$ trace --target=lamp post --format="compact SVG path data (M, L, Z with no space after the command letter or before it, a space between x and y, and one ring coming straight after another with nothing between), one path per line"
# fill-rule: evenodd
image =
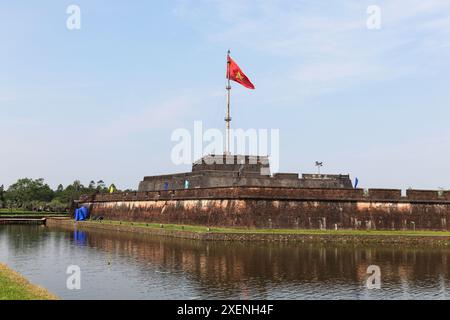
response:
M320 170L323 165L323 162L316 161L315 164L316 168L317 166L318 171L318 175L322 174L321 173Z

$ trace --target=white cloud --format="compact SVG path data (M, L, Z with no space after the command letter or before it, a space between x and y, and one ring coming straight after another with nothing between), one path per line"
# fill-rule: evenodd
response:
M106 124L101 128L99 134L105 137L114 137L152 130L163 127L178 120L185 113L188 108L193 106L193 99L185 96L180 96L161 103L157 103L149 107L143 109L133 114L129 112L125 112Z
M445 17L432 20L423 24L423 28L432 31L442 32L447 34L450 33L450 16Z
M389 24L403 24L408 26L407 20L420 18L418 19L432 20L437 18L431 15L443 13L450 8L450 2L446 0L429 0L425 1L421 0L397 0L393 1L389 0L385 0L380 2L380 3L385 21ZM415 22L411 22L409 26Z
M366 83L416 75L421 72L427 73L433 68L440 71L441 67L433 58L436 49L448 47L449 42L448 37L437 31L425 36L413 32L425 26L430 29L446 28L449 21L441 17L443 11L450 7L450 2L443 0L420 1L416 0L378 1L382 11L382 30L372 31L366 28L367 6L374 3L353 1L344 4L320 4L316 2L216 0L218 1L181 2L179 8L180 18L191 21L194 28L202 25L198 30L208 41L225 46L233 45L244 50L258 51L269 59L286 59L290 69L273 71L268 64L267 75L259 74L260 78L270 78L270 87L275 88L277 83L296 81L293 86L307 86L309 94L325 93ZM427 66L410 62L407 58L401 60L402 56L409 56L416 54L430 55ZM324 88L322 81L326 81L329 88ZM290 98L295 99L300 97L293 94ZM305 90L300 96L305 97Z
M185 118L189 115L195 114L198 109L203 107L207 100L217 95L216 91L210 90L206 90L201 92L181 93L174 94L175 97L160 102L152 103L133 114L128 111L121 114L116 115L114 119L106 123L99 129L98 134L103 138L109 138L114 139L115 137L157 130L166 127L175 127L180 125Z

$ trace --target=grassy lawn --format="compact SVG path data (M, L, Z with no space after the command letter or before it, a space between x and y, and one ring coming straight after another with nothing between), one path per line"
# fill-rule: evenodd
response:
M7 209L4 208L0 209L0 217L12 216L25 215L36 215L55 216L67 214L66 212L45 212L29 211L18 209Z
M38 286L32 284L27 280L19 274L14 271L10 269L4 264L0 264L0 300L54 300L58 298L49 292L45 289Z
M250 234L254 233L277 234L291 234L314 235L342 235L365 236L445 236L450 237L450 232L446 231L436 231L420 230L416 231L410 230L405 231L375 230L343 230L321 230L299 229L262 229L240 228L233 228L211 227L200 226L168 224L164 224L163 228L167 230L182 231L186 231L200 233L245 233ZM160 229L162 224L148 223L109 221L102 220L102 222L96 221L89 221L91 222L117 225L132 226Z

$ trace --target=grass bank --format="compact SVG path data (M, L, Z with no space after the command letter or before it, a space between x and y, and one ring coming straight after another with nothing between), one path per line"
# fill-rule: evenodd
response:
M248 234L277 234L284 235L288 234L299 235L339 235L362 236L418 236L422 237L427 236L450 237L450 231L408 230L352 230L348 229L334 230L296 229L266 229L244 228L207 227L203 226L182 225L170 224L145 223L116 221L104 221L88 221L92 223L118 225L140 227L144 228L161 229L177 231L186 231L196 233L207 233Z
M0 264L0 300L55 300L59 298L49 292L45 289L41 287L32 284L26 279L22 276L9 268L5 264Z
M41 216L56 216L67 215L67 213L65 212L54 212L30 211L18 209L7 209L3 208L1 209L0 210L0 217L10 217L26 215L27 216L34 216L32 215Z
M48 218L45 223L49 227L56 227L71 230L108 230L114 232L124 232L134 234L139 234L205 241L221 241L256 242L260 241L269 242L299 242L326 243L359 244L425 246L439 246L450 247L450 232L444 231L403 231L347 230L316 230L294 229L256 229L234 228L225 228L185 225L166 224L144 223L112 221L89 221L77 222L67 218Z

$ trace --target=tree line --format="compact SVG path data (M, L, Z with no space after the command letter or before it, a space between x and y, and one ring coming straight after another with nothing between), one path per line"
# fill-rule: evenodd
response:
M22 178L11 185L5 190L4 185L0 186L0 209L15 209L29 211L67 212L74 200L77 200L82 194L103 193L111 192L111 190L118 191L114 185L107 186L102 179L96 182L91 181L88 186L84 186L79 180L74 181L73 183L64 187L61 183L54 191L42 178L38 179Z

